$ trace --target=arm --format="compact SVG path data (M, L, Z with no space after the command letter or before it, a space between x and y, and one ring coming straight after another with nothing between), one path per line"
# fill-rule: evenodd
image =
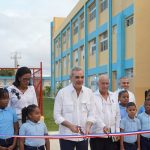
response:
M33 87L33 91L32 89L34 97L33 100L33 104L34 104L38 106L38 103L36 94L34 86Z
M8 150L8 148L0 146L0 150Z
M121 118L120 113L119 103L116 103L116 130L115 128L116 132L120 132L120 122Z
M14 125L14 135L18 135L19 126L18 122L15 122ZM15 147L17 142L17 138L15 137L14 136L13 144L7 148L10 150L13 150Z
M120 150L124 150L123 139L124 141L124 136L120 136ZM120 129L121 132L124 132L124 129Z
M79 132L78 127L78 126L73 124L68 121L66 121L66 120L61 123L61 124L66 127L70 129L72 132L77 133Z
M57 124L61 124L66 127L68 128L73 132L78 133L78 127L75 125L66 120L62 115L62 111L63 103L62 91L60 90L57 95L55 99L54 110L54 117L55 121Z
M50 144L49 139L45 139L45 144L46 150L50 150Z
M25 138L20 138L19 143L19 150L24 150L24 146Z
M62 101L61 90L60 90L57 95L55 99L54 108L54 119L57 124L60 124L64 122L65 120L64 116L63 118L61 111L62 113L62 104L63 106Z
M90 130L93 124L93 122L87 121L86 126L86 130L85 134L89 134L90 132Z
M137 150L140 150L140 134L138 134L137 137L137 147L138 145Z

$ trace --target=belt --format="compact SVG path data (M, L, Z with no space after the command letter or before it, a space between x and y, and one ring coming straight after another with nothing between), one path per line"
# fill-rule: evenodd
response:
M43 149L44 150L45 149L44 145L38 147L34 146L31 146L25 145L25 149L26 148L30 150L38 150Z
M150 138L145 137L141 135L141 138L144 140L149 142L150 140Z

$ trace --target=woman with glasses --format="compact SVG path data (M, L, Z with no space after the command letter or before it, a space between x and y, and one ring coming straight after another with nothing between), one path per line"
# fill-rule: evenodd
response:
M22 113L21 115L22 108L27 107L29 105L33 104L37 105L37 99L35 91L34 86L31 85L31 70L27 67L22 67L18 69L15 76L15 80L12 85L8 87L9 95L10 99L9 104L9 106L13 107L16 111L19 123L21 126L21 119Z

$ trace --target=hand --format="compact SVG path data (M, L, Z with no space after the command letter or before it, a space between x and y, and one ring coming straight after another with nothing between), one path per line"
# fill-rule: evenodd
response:
M87 124L85 132L86 136L88 134L90 134L90 132L91 126L88 126Z
M0 146L0 150L8 150L8 148Z
M78 126L76 125L72 125L71 124L70 129L73 133L78 133L79 131Z
M108 134L109 132L110 134L110 128L107 128L106 125L103 129L104 133Z
M13 145L12 145L8 147L8 150L13 150L15 146Z
M120 146L120 150L125 150L124 147L125 146Z
M119 141L120 140L120 136L113 136L115 142Z

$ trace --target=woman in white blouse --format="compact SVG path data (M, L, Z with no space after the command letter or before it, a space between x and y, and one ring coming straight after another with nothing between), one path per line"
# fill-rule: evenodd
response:
M34 86L32 86L30 82L31 78L31 70L29 68L25 67L22 67L18 69L16 73L15 80L13 84L14 85L9 86L8 89L10 98L9 105L9 106L13 107L16 111L19 122L20 123L21 123L22 115L22 108L27 107L29 105L34 104L38 105L37 100L36 94L35 91Z

